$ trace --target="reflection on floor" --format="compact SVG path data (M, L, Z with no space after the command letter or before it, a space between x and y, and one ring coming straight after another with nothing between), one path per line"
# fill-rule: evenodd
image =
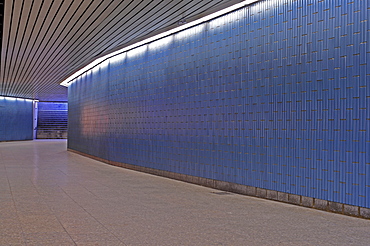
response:
M66 151L66 140L40 140L38 141L12 142L0 142L0 245L368 245L370 241L370 221L261 199L238 195L115 167Z

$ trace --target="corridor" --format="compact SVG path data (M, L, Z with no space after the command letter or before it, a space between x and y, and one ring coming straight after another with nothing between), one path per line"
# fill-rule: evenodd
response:
M38 140L18 142L0 142L0 245L370 245L370 221L277 202L229 193L108 165L67 151L65 140Z

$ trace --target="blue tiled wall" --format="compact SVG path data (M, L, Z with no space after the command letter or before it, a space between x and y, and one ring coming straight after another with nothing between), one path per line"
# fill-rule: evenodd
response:
M31 100L17 99L13 99L0 97L0 141L28 140L33 140L33 103Z
M225 181L295 194L364 207L370 207L370 143L369 113L370 87L369 39L370 26L368 21L370 2L365 0L321 1L306 0L276 1L260 1L260 2L225 16L123 54L118 58L105 63L81 76L69 88L69 148L109 160L185 174Z

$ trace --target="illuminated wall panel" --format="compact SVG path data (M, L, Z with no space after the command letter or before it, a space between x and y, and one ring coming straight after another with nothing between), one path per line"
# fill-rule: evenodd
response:
M370 92L369 35L370 27L368 21L370 2L363 0L347 0L341 1L285 0L281 1L262 1L224 16L125 53L81 76L69 88L69 148L112 161L251 186L370 208L370 171L369 104Z
M31 100L19 99L7 97L0 97L0 141L30 140L34 139L33 138L33 101Z

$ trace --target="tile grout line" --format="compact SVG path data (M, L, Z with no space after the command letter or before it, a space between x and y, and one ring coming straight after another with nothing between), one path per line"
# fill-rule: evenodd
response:
M5 165L4 168L6 175L9 188L10 193L12 198L13 205L15 209L16 214L18 222L22 232L22 240L24 245L28 245L27 244L26 240L23 226L19 216L18 210L14 199L13 193L10 182L8 174L6 167Z
M103 224L97 219L88 211L83 207L68 194L63 188L59 186L62 191L76 204L80 207L87 213L97 222L110 233L118 240L125 245L128 245L122 241L116 234L112 232Z
M58 216L57 216L53 213L53 216L57 219L58 223L62 226L63 229L67 234L76 246L77 244L73 239L64 226L59 219ZM51 208L48 203L43 197L40 193L35 184L33 183L35 182L31 182L42 200L51 211L53 212L53 210Z

